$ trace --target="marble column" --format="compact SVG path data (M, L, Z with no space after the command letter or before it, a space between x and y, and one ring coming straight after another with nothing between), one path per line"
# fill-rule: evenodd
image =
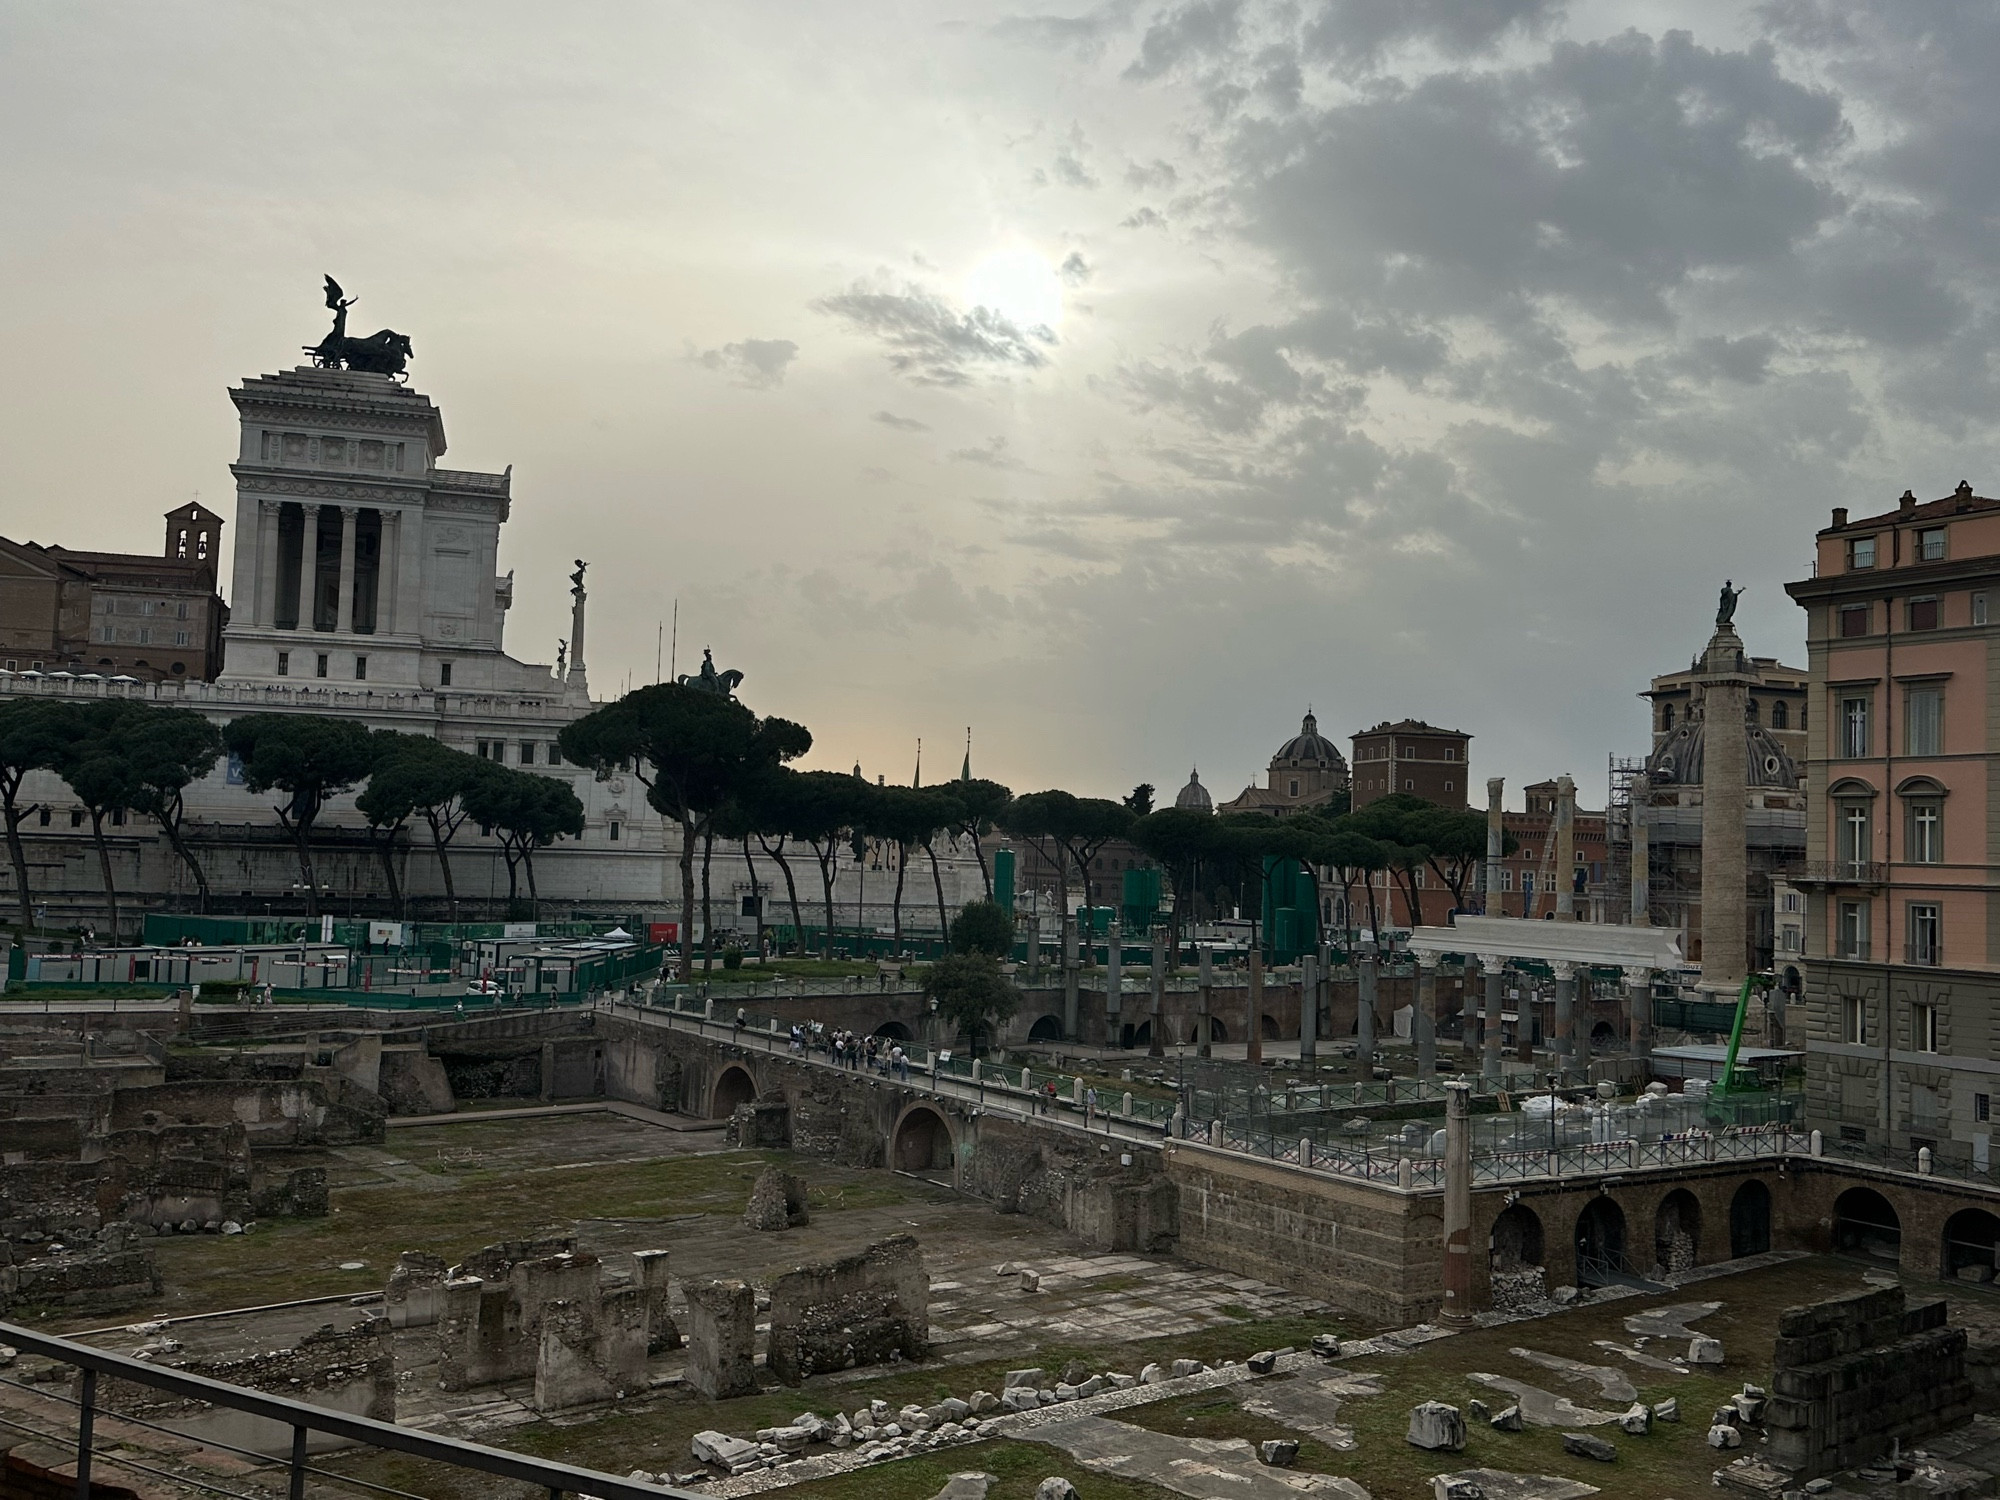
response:
M1122 1047L1122 953L1123 937L1121 925L1116 919L1108 925L1105 979L1105 1011L1108 1046L1115 1048Z
M1153 930L1150 981L1149 1045L1148 1057L1163 1058L1165 1046L1164 1029L1165 1023L1166 941L1164 930L1157 927Z
M335 628L337 632L352 633L354 626L353 615L357 559L357 533L358 509L354 507L341 507L342 524L338 598Z
M1370 940L1362 945L1357 984L1356 1058L1363 1082L1371 1081L1375 1060L1375 1011L1378 970L1375 944Z
M1592 1052L1591 1031L1592 978L1586 965L1575 982L1576 993L1573 1005L1573 1067L1579 1081L1588 1082Z
M1316 1060L1319 965L1315 955L1304 955L1301 961L1299 1050L1300 1062L1310 1065Z
M1495 916L1502 914L1499 881L1504 855L1504 814L1503 810L1504 778L1494 777L1487 780L1488 794L1486 860L1483 872L1484 914Z
M1444 1297L1441 1321L1450 1326L1465 1327L1471 1323L1471 1287L1472 1171L1469 1097L1473 1087L1464 1081L1446 1082L1445 1152L1443 1205L1444 1259L1442 1282Z
M1628 1046L1631 1058L1643 1060L1649 1057L1652 1021L1651 987L1653 971L1646 969L1626 969L1624 975L1627 1012Z
M1703 657L1701 669L1703 729L1701 916L1701 988L1711 1001L1734 1002L1748 966L1746 901L1747 691L1750 682L1742 644L1728 624L1720 624Z
M1630 900L1629 919L1632 926L1650 926L1650 843L1649 810L1642 792L1635 792L1629 814L1631 833Z
M1551 965L1555 981L1554 1018L1552 1045L1556 1069L1567 1075L1572 1071L1574 1059L1574 1017L1575 964L1567 961L1554 961Z
M1574 871L1575 867L1575 783L1565 772L1557 778L1555 827L1556 843L1555 876L1557 884L1555 909L1557 921L1571 921L1575 919Z
M302 503L301 551L298 587L298 628L307 631L318 629L318 526L320 507L317 503Z
M400 569L400 539L403 513L399 510L385 510L379 512L381 519L381 532L378 548L375 629L379 634L392 634L401 628L398 592Z
M414 636L422 634L423 625L422 577L423 517L421 510L412 509L401 512L399 519L396 614L399 632Z
M1419 952L1414 955L1417 965L1417 999L1413 1009L1412 1028L1416 1046L1418 1079L1425 1080L1434 1077L1436 1070L1436 985L1440 956L1434 953Z
M257 599L253 622L262 627L275 627L277 615L277 596L280 573L280 502L260 499L258 507L257 564Z
M1073 1042L1080 1041L1078 943L1074 917L1065 912L1060 920L1060 938L1062 953L1064 1038Z
M1504 1008L1505 958L1497 954L1480 954L1478 958L1484 982L1484 1027L1481 1068L1482 1078L1490 1084L1498 1082L1502 1075L1501 1052L1504 1029L1502 1014Z
M1211 948L1205 946L1198 949L1197 972L1198 983L1197 1056L1205 1059L1212 1056L1213 954Z
M1249 950L1246 1013L1246 1060L1253 1063L1261 1063L1263 1059L1262 1038L1263 972L1260 946L1253 944Z
M1033 987L1039 984L1041 964L1040 919L1039 914L1029 914L1024 921L1028 985Z

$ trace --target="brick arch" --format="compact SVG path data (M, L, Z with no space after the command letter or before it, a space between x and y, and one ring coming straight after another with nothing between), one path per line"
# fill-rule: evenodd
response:
M949 1117L934 1104L920 1100L907 1104L898 1115L889 1138L889 1163L894 1169L909 1172L927 1172L949 1169L957 1177L957 1134Z
M1653 1264L1670 1275L1691 1270L1701 1263L1702 1214L1699 1199L1687 1187L1677 1187L1662 1196L1653 1216Z
M737 1107L754 1101L758 1093L756 1080L747 1067L740 1063L730 1063L718 1074L711 1092L708 1117L712 1119L728 1119Z

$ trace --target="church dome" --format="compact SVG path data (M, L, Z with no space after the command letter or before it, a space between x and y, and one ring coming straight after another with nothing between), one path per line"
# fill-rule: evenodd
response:
M1213 802L1210 793L1199 781L1198 770L1193 770L1188 784L1177 794L1174 804L1175 808L1207 813L1213 811Z
M1654 786L1699 786L1704 776L1705 715L1689 718L1674 730L1646 760L1647 777ZM1746 738L1746 786L1796 791L1801 782L1796 764L1767 728L1746 720L1743 728Z
M1296 767L1336 768L1345 770L1345 758L1334 743L1319 734L1315 716L1308 711L1303 720L1301 732L1281 747L1273 757L1272 766L1284 765Z

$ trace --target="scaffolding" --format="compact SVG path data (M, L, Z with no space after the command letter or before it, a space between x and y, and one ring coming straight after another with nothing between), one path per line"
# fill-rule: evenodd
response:
M1631 901L1631 854L1633 839L1634 785L1644 780L1645 757L1608 756L1608 787L1606 803L1606 843L1605 902L1607 919L1619 923L1629 922Z

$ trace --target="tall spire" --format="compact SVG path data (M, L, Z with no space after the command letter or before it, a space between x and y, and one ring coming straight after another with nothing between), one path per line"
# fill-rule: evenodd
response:
M971 780L969 756L972 736L972 731L969 725L966 731L966 745L965 754L961 769L960 780L967 782Z
M917 737L916 746L916 758L912 786L916 788L921 786L921 756L922 744L921 737Z

